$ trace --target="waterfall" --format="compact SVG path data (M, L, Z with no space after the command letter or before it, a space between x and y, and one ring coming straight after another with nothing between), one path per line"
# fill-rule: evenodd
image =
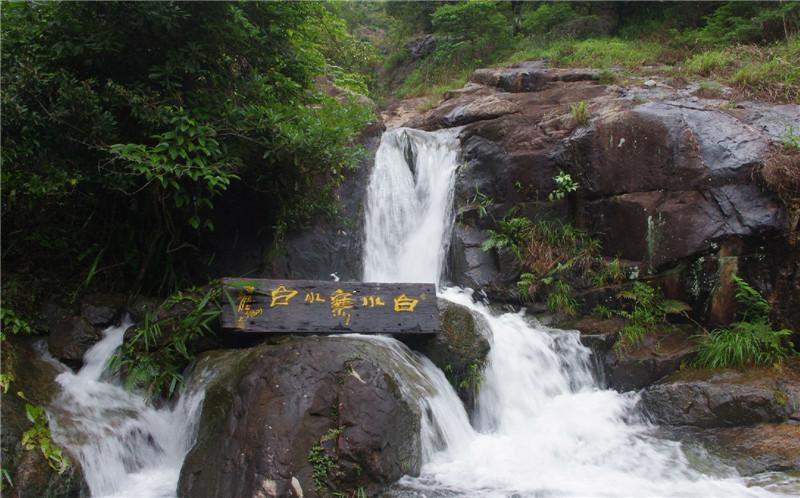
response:
M458 143L454 129L431 134L405 127L385 132L376 154L375 166L368 186L365 227L364 280L375 282L438 282L448 249L449 231L452 225L453 183L457 167Z
M62 389L54 403L48 408L48 416L54 440L80 461L92 497L125 498L155 498L174 497L182 461L192 444L203 396L202 386L197 386L184 392L173 406L157 409L148 405L142 397L127 391L118 383L104 375L107 362L122 343L125 331L131 323L127 322L104 330L104 337L84 354L84 366L75 374L67 369L56 378Z
M601 389L591 372L591 352L580 343L578 332L547 328L519 313L496 314L473 299L471 290L440 288L439 297L467 307L489 323L491 348L479 394L475 430L468 426L467 413L440 371L428 361L419 372L431 380L437 394L419 400L423 413L423 445L427 449L420 477L404 477L391 493L399 497L618 496L770 496L764 489L750 488L730 467L706 465L706 473L696 470L680 444L655 437L653 428L635 413L636 395ZM403 128L387 131L382 138L368 192L365 232L364 280L404 282L425 281L440 282L452 224L452 202L459 145L453 130L430 133Z

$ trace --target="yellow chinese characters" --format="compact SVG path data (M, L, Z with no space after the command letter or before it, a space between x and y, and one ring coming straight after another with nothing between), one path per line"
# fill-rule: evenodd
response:
M410 298L404 293L394 298L394 312L413 312L415 308L418 303L418 299Z
M282 285L281 285L271 291L271 301L270 308L277 306L288 306L289 300L299 293L298 291L292 290Z
M252 286L247 286L243 288L245 292L241 292L238 297L237 310L237 326L240 328L244 328L246 319L256 317L263 314L263 308L253 306L253 294L256 288Z
M372 295L368 296L362 296L362 306L366 307L373 308L377 306L384 306L385 304L381 297L376 295Z
M353 308L352 292L346 292L341 289L337 289L330 297L330 304L332 315L335 316L342 317L345 325L350 325L351 314L348 310Z
M325 299L321 297L320 293L316 292L306 292L304 300L307 303L322 302L326 302L326 300Z

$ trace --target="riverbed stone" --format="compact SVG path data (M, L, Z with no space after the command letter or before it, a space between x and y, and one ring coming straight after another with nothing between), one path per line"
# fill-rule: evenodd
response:
M102 330L93 326L83 316L68 316L55 324L48 338L47 343L50 353L64 363L76 369L82 365L84 354L102 338Z
M678 372L643 391L640 405L653 421L667 425L687 425L706 428L740 426L761 423L776 423L790 420L800 420L800 369L795 359L782 368L753 368L742 371L734 370L700 370L688 369Z
M195 369L195 373L213 372L213 379L208 386L199 426L197 442L185 459L179 485L179 495L199 498L223 496L327 496L334 491L348 493L362 487L371 495L406 474L416 475L420 467L420 412L400 380L402 367L391 363L386 348L379 341L334 337L309 337L237 351L213 351L202 355ZM415 379L404 379L411 386Z
M35 339L10 336L3 343L3 372L13 372L14 377L7 393L3 394L0 406L2 413L2 430L0 434L3 468L10 476L13 486L4 489L3 495L12 498L82 498L90 496L79 461L62 449L70 462L69 468L62 474L51 468L38 448L26 449L21 442L22 434L31 427L31 423L26 417L26 404L46 407L52 401L59 388L54 379L60 372L54 363L44 360L35 344ZM19 396L20 391L26 398Z

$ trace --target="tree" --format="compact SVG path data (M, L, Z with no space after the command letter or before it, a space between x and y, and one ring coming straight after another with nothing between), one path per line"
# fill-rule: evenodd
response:
M48 272L63 270L65 278L81 273L87 283L101 271L144 290L166 293L186 279L180 265L214 226L209 216L215 202L233 185L260 192L275 224L283 230L329 209L333 190L358 153L349 143L371 116L370 110L325 96L315 88L315 77L331 73L331 53L320 34L319 21L327 14L322 4L310 2L97 3L11 3L2 8L2 128L3 263L34 280ZM339 30L333 40L340 44L348 38ZM347 68L338 67L339 74L347 75Z

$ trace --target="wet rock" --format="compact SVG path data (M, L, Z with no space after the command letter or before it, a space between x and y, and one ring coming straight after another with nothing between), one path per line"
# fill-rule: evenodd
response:
M418 384L400 363L394 362L386 347L378 341L337 337L311 337L236 351L215 351L204 354L195 368L195 378L213 372L213 379L208 386L199 427L197 443L187 456L181 472L178 495L198 498L224 496L322 496L334 491L348 493L362 487L371 495L404 475L418 473L420 464L420 413L407 388Z
M482 317L474 314L467 308L457 304L440 300L440 314L441 332L426 342L420 351L445 373L467 407L474 407L477 385L474 386L475 376L483 370L490 347L486 334L490 333L488 325Z
M790 418L800 420L800 376L796 365L782 370L768 369L750 369L743 371L727 370L715 371L695 370L681 371L658 384L651 386L642 393L641 405L647 414L658 423L669 425L690 425L700 427L726 427L771 422L783 422Z
M673 330L656 334L647 335L641 345L629 350L617 348L612 350L605 355L605 367L608 386L619 391L636 390L648 386L674 372L692 360L696 351L695 345L685 332Z
M667 263L709 251L716 242L728 237L765 236L784 233L785 229L785 212L779 202L752 184L724 186L703 191L651 191L622 194L587 203L592 225L604 233L604 251L610 254L617 254L627 259L645 261L649 270L655 270Z
M605 319L592 317L585 317L575 321L565 321L558 324L559 328L574 329L581 331L581 342L593 351L596 368L607 387L620 391L638 390L652 384L676 371L693 358L696 350L694 342L691 338L694 329L674 327L648 334L640 345L628 349L617 346L619 332L627 322L620 318Z
M786 423L766 423L743 427L734 427L682 430L679 439L689 442L701 442L726 463L733 466L743 475L749 475L773 471L783 471L800 470L800 424L793 422Z
M341 280L359 280L362 275L362 230L364 215L364 200L377 148L384 128L381 122L364 132L360 141L366 149L362 162L358 169L348 173L346 179L338 189L339 213L334 219L319 217L308 228L288 234L283 244L283 249L272 261L267 271L262 271L260 276L272 278L280 277L300 279L331 280L334 272Z
M593 195L608 195L659 190L684 191L727 185L732 182L747 183L753 167L759 164L767 150L767 139L751 127L723 112L669 102L650 102L625 111L605 114L594 122L594 128L570 138L564 163L570 165L581 178L583 187Z
M75 458L70 458L71 466L61 475L51 468L38 448L28 450L21 445L22 434L32 426L26 415L26 403L46 407L59 390L54 379L60 372L53 363L43 360L30 339L11 336L3 344L4 372L12 371L15 375L8 392L3 395L0 407L2 414L2 430L0 434L3 468L10 476L13 486L4 490L3 496L7 495L12 498L37 498L41 497L64 498L83 498L89 496L88 486L85 482L80 465ZM23 391L27 401L16 394Z
M472 82L488 86L495 87L508 92L528 92L540 90L546 86L552 79L545 66L542 61L531 61L517 64L507 68L497 69L479 69L474 72L471 78Z
M48 349L52 355L73 368L78 368L82 365L84 353L102 338L101 330L92 326L83 316L69 316L55 324L47 340Z
M83 299L81 305L81 316L91 325L97 327L107 327L118 322L126 307L127 299L126 295L116 294L92 294Z

